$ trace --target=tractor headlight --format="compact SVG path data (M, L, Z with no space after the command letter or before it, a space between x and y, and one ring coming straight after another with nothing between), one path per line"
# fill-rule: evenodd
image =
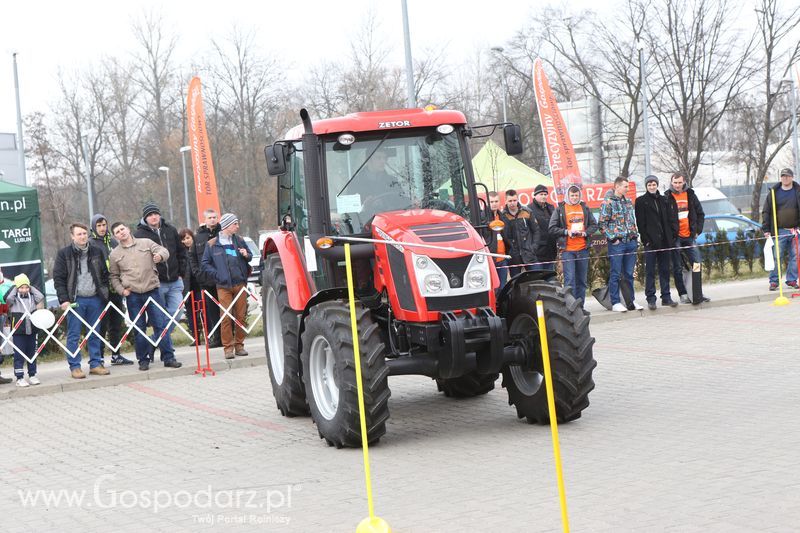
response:
M468 274L467 278L469 287L475 289L483 288L486 284L486 275L483 271L479 270L471 270Z
M418 256L416 259L416 267L421 270L423 270L427 268L429 263L429 261L427 257L423 256Z
M437 293L442 291L443 285L443 277L439 274L429 274L424 278L424 282L425 288L429 293Z

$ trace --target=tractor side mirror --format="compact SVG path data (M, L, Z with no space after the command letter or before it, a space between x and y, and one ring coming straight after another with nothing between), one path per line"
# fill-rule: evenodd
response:
M505 150L508 155L518 155L523 153L523 148L520 125L515 124L508 124L503 127L503 132L505 144Z
M279 176L285 174L287 170L287 161L286 146L283 144L279 144L268 145L265 149L265 156L267 164L267 168L269 176Z

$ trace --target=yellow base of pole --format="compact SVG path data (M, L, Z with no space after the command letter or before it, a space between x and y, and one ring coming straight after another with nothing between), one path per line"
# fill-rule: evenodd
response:
M775 299L775 300L772 305L777 306L785 306L790 304L790 300L786 297L784 296L780 296Z
M368 517L361 521L357 526L356 533L391 533L391 530L387 522L379 517Z

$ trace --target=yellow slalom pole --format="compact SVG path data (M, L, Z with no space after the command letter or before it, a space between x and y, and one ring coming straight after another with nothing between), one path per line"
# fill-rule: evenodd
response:
M781 280L782 276L781 267L782 259L779 246L779 237L777 223L775 192L773 188L770 188L772 203L773 226L774 230L775 245L776 265L778 272L778 279L779 297L776 298L773 305L778 306L784 306L790 303L789 299L783 295L783 292Z
M359 346L353 278L349 243L344 243L350 314L358 397L359 413L364 467L369 517L361 521L357 526L356 533L390 533L389 524L375 515L373 502L369 456L367 428L365 414L364 397Z
M564 484L557 423L553 384L550 364L549 349L546 330L544 307L542 300L537 300L536 305L540 340L545 378L551 430L556 470L563 527L565 533L569 533L569 524L565 488Z

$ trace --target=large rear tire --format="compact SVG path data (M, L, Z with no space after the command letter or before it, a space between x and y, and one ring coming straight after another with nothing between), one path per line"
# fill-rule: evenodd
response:
M301 377L300 359L297 348L298 344L299 314L290 307L284 269L278 254L270 254L265 263L265 269L262 274L262 318L267 362L273 393L278 408L283 416L291 417L309 415L309 410Z
M343 447L360 447L362 443L359 414L358 395L349 306L346 302L338 301L324 302L312 307L306 321L303 337L303 380L312 417L317 426L320 435L330 446ZM388 402L390 395L388 380L389 369L385 361L385 346L382 341L378 324L374 323L368 310L358 305L357 320L368 442L377 442L386 432L385 424L389 417Z
M544 305L556 410L557 422L567 422L579 418L585 408L589 405L588 394L594 387L592 373L596 365L592 350L594 339L589 332L589 317L585 316L579 303L567 288L545 282L533 282L521 285L514 294L506 317L511 341L517 341L534 351L533 368L525 369L519 365L510 365L504 368L502 386L508 390L509 404L516 407L518 417L527 419L529 423L545 424L550 422L544 376L536 307L536 300L542 300Z
M499 374L480 375L475 373L471 373L460 377L444 379L440 378L436 378L437 387L440 392L444 392L445 396L455 398L466 398L486 394L494 389Z

